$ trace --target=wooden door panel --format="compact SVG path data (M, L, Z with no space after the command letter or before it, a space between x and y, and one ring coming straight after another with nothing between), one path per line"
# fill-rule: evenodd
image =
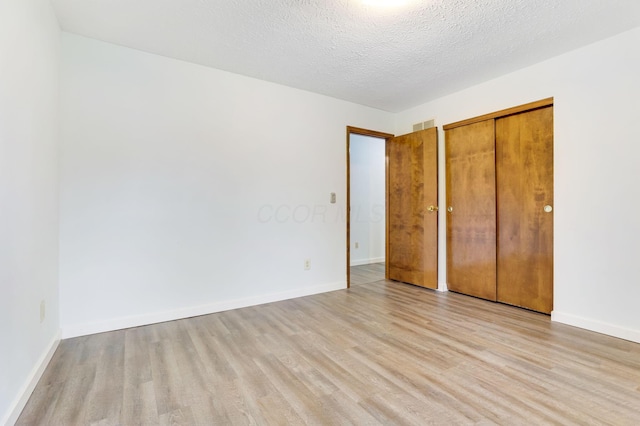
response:
M433 128L389 139L387 143L388 211L388 241L387 266L388 278L430 288L437 288L437 212L428 212L428 205L437 206L437 130Z
M553 212L545 212L545 206L553 206L553 106L501 118L496 121L496 152L497 188L498 252L497 297L498 301L546 313L551 313L553 302Z
M496 301L496 239L495 144L494 119L446 130L446 170L447 208L453 211L447 211L447 284L449 290Z

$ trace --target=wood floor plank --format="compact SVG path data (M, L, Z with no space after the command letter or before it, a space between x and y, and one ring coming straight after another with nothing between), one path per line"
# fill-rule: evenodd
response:
M385 276L385 263L374 263L356 267L352 267L350 277L352 286L363 285L377 281L384 280Z
M59 346L18 421L17 425L105 425L316 424L555 425L589 424L640 425L640 345L549 321L547 316L454 293L441 293L383 279L384 264L358 266L352 274L353 286L349 289L176 321L65 340Z

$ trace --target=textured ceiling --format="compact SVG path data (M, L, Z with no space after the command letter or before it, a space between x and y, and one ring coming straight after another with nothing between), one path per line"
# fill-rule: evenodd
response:
M640 25L640 0L413 0L403 8L378 10L363 4L361 0L52 0L63 30L112 43L208 66L331 96L388 111L397 112Z

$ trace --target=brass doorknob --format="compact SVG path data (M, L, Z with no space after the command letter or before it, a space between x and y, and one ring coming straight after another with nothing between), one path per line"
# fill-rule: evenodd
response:
M451 206L450 205L447 209L447 211L451 213L452 211L453 213L453 207Z
M544 206L544 210L547 214L548 213L552 212L553 208L551 205L546 205Z
M433 212L438 211L438 207L436 206L430 205L427 210L430 212Z

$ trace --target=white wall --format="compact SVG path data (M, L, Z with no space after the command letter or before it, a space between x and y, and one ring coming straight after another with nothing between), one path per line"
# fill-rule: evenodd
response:
M640 155L640 128L637 124L640 107L640 28L639 28L536 65L403 112L397 116L396 133L405 133L411 130L411 124L436 116L438 126L449 123L552 96L555 100L555 206L554 215L555 237L554 320L640 342L640 219L640 172L638 166ZM444 135L440 132L440 206L445 204L444 171ZM446 210L440 208L440 252L445 253ZM440 256L440 286L446 283L446 256Z
M3 0L0 4L0 424L14 422L57 344L59 327L58 300L58 236L57 125L59 42L59 27L47 0ZM45 301L45 319L40 323L40 302Z
M389 131L393 126L393 117L385 112L270 83L64 33L62 78L61 223L61 320L64 337L186 316L346 287L346 222L345 218L346 178L346 125ZM329 204L331 191L337 193L338 204ZM304 271L304 259L311 259L311 270Z
M352 134L350 140L351 218L350 222L351 240L351 266L361 265L385 261L385 140L367 136Z

